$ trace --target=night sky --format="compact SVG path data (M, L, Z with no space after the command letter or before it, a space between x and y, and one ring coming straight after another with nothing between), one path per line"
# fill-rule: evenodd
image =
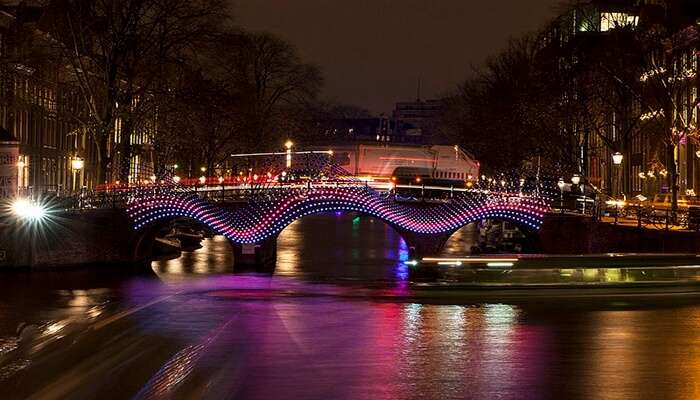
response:
M304 60L321 66L325 81L324 97L366 108L375 113L390 113L396 101L415 99L418 79L422 80L422 98L430 98L451 90L470 74L471 66L482 65L488 56L496 53L506 45L509 37L535 30L554 16L560 0L232 0L234 17L238 25L248 30L272 32L293 44Z

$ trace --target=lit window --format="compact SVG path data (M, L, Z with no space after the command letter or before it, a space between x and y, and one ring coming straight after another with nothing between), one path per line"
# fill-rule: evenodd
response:
M608 13L601 13L601 22L600 31L605 32L619 27L628 26L637 26L638 20L638 16L629 15L626 13L606 12Z

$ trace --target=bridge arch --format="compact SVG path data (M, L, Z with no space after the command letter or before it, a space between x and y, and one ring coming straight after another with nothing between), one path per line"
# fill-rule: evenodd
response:
M394 228L408 244L424 253L442 245L453 232L470 223L485 219L501 219L537 230L541 223L545 208L541 203L532 199L497 199L487 196L480 196L460 198L450 202L403 204L381 195L374 190L363 187L337 187L306 190L291 190L271 199L263 201L252 201L242 206L229 206L205 201L193 195L154 195L132 202L128 210L137 230L150 230L152 224L175 217L185 217L193 219L224 235L232 242L238 244L250 244L261 243L278 234L291 223L306 216L319 213L339 211L365 214L381 220Z
M449 234L446 238L444 245L446 251L458 249L460 253L466 252L485 252L504 251L497 244L490 241L488 237L483 237L480 230L482 223L499 223L502 225L494 227L496 232L503 232L501 238L505 243L510 242L514 242L519 245L521 250L514 249L513 252L531 252L536 251L540 248L539 231L531 226L506 219L491 218L472 222L466 224ZM520 236L514 239L508 235L517 235ZM467 237L461 238L462 234Z

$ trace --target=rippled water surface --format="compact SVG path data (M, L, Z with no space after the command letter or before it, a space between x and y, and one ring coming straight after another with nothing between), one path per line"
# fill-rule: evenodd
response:
M405 244L389 227L370 218L334 214L306 218L289 226L278 239L278 268L273 276L231 273L233 261L229 245L221 236L206 240L200 250L183 254L181 258L153 263L153 271L139 274L90 271L2 276L0 287L0 397L49 399L136 398L320 399L550 399L692 399L700 396L700 308L692 299L666 296L581 302L554 298L547 301L510 303L498 301L478 302L445 299L417 302L412 295L404 262L408 256ZM445 249L448 254L462 254L473 242L475 232L468 228L455 234Z

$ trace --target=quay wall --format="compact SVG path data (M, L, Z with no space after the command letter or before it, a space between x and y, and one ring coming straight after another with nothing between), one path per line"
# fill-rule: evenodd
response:
M86 210L72 213L68 212L53 214L43 221L32 225L10 218L0 221L0 270L23 269L55 269L85 266L103 266L138 262L134 258L132 248L135 235L125 211L112 209Z
M697 232L640 228L633 226L624 226L594 221L593 219L576 216L549 214L546 219L538 234L539 238L539 252L555 254L586 254L609 253L694 253L700 252L700 234Z

